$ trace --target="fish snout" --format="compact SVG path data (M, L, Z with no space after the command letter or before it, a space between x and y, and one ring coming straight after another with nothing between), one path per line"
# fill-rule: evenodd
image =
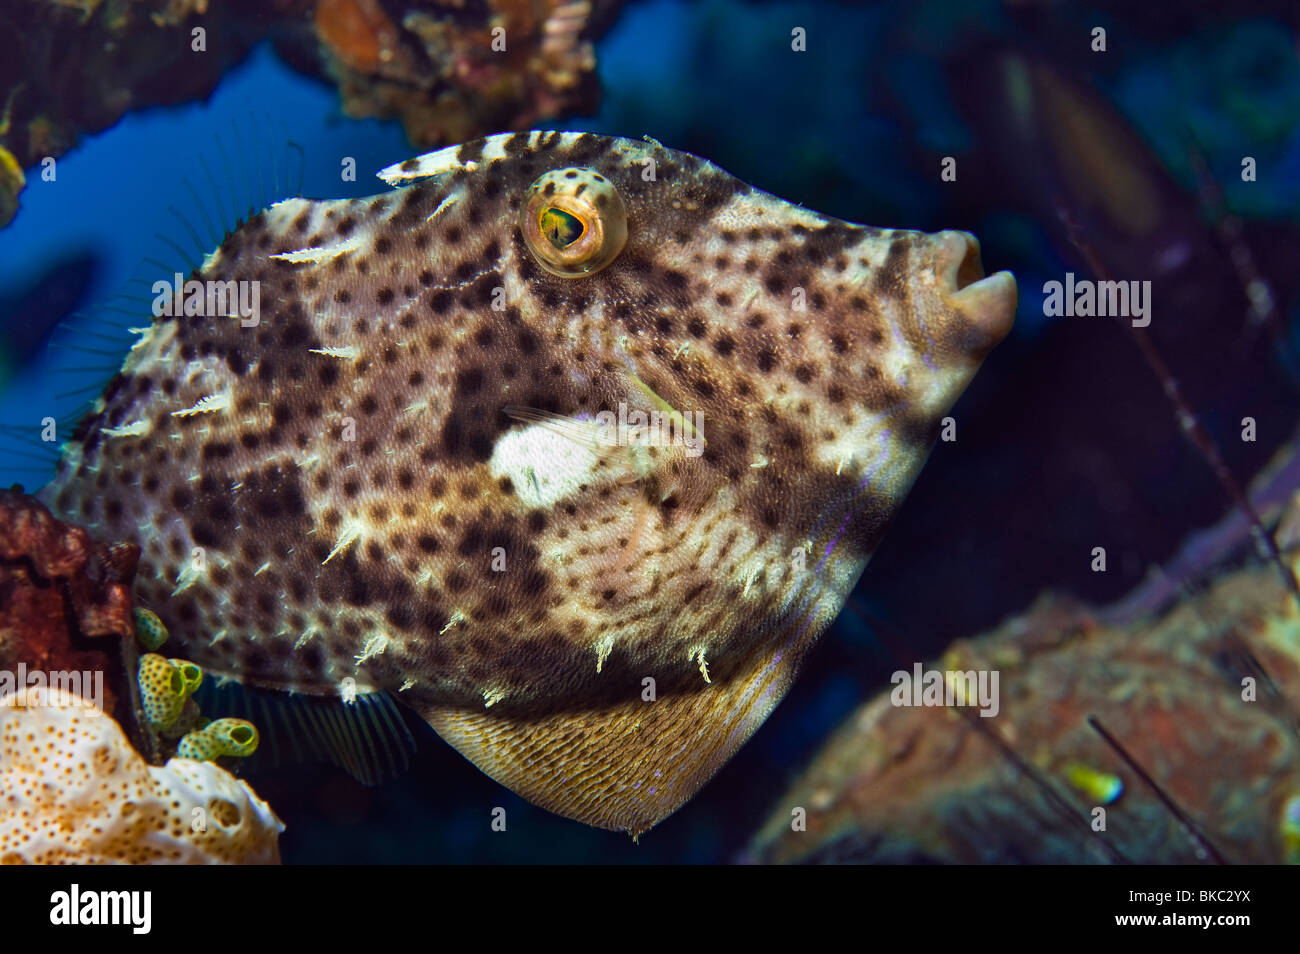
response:
M935 264L935 271L941 293L949 305L961 314L970 330L977 332L979 340L973 350L988 351L1008 334L1013 324L1017 301L1017 286L1013 275L1007 270L985 277L980 255L980 245L975 236L966 231L948 230L936 234L939 249Z

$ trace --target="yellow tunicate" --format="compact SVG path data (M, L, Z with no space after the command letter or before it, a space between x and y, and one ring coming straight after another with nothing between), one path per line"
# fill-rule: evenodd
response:
M217 740L224 756L248 756L256 751L259 741L258 733L254 725L246 720L234 718L221 718L210 723L205 730L209 737Z
M202 683L203 671L197 664L187 660L174 658L169 661L181 674L184 681L184 690L186 699L192 695Z
M169 634L165 626L157 615L150 610L142 607L135 607L133 611L138 642L148 651L153 652L160 648L168 638Z
M196 730L188 733L182 738L177 747L175 755L177 758L190 759L197 761L213 761L220 756L216 742L202 730Z
M173 723L181 713L187 697L185 679L181 672L162 656L150 653L140 656L138 671L138 683L146 721L155 729L165 728Z
M185 701L182 712L171 725L157 730L160 736L169 739L177 739L194 730L203 728L208 720L204 719L198 706L192 697Z
M193 731L184 736L178 746L175 756L203 761L211 761L223 756L245 757L256 752L259 741L258 732L253 724L243 719L224 718L213 721L204 728Z

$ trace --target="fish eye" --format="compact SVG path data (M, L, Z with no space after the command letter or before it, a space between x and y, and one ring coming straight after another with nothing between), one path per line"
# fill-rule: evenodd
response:
M590 169L569 168L549 171L532 183L520 214L520 227L528 248L546 270L561 277L576 278L596 273L610 264L623 249L627 236L626 210L618 191L609 180Z
M580 219L562 209L549 205L542 212L539 220L542 232L555 248L562 250L577 241L585 231L585 227Z

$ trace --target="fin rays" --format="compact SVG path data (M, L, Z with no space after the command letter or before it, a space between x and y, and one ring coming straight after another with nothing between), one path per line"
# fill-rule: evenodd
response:
M416 743L393 699L387 693L359 694L354 703L346 704L335 698L286 694L232 683L222 687L206 686L199 691L212 697L203 701L205 709L238 715L256 723L264 740L267 758L273 764L320 760L338 766L362 784L373 785L402 774L409 765Z
M436 705L423 706L420 713L441 737L497 781L545 809L593 826L639 835L667 817L695 794L753 733L786 693L804 653L822 629L813 618L815 600L804 598L783 617L781 637L766 642L767 650L746 658L724 678L720 669L693 691L679 689L649 701L635 693L625 702L536 716L494 708L470 710Z

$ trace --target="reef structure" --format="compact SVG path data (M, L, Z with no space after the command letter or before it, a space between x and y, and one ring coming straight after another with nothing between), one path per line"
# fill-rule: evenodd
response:
M609 22L620 3L597 0L491 0L479 3L381 4L376 0L318 0L312 17L324 70L338 85L345 113L353 117L399 117L413 145L427 147L468 140L497 129L523 129L547 117L595 109L598 98L592 37L598 24ZM400 16L387 12L401 6Z
M955 863L1300 863L1300 606L1275 566L1260 562L1222 569L1214 575L1190 596L1156 579L1173 604L1153 598L1154 584L1112 608L1094 609L1050 592L991 633L953 643L933 670L944 675L976 671L1000 673L1000 704L994 718L981 718L975 706L898 705L897 686L867 701L842 724L775 808L744 856L758 862ZM1300 569L1300 492L1285 507L1271 507L1287 562ZM1226 528L1241 524L1231 517L1214 533L1197 535L1175 565L1185 572L1190 554L1208 552L1224 560ZM1275 478L1256 487L1275 496Z
M133 544L108 545L94 541L85 529L57 520L36 500L13 490L0 491L0 863L278 863L278 835L285 826L246 783L235 778L217 760L250 755L258 745L257 729L242 719L205 720L190 697L203 677L193 662L139 650L159 648L168 636L155 615L132 605L131 590L140 550Z
M117 667L118 645L134 635L130 590L140 552L135 544L108 545L94 542L86 530L57 520L41 503L14 490L0 490L0 670L13 672L21 665L30 671L111 672ZM117 700L126 695L122 682L110 679L105 687L104 709L113 714Z
M380 3L376 0L234 0L214 5L205 0L53 0L0 7L0 34L24 38L15 56L0 64L0 228L13 219L25 181L21 171L66 153L85 134L107 129L131 109L179 103L208 96L228 69L241 61L255 45L269 38L292 67L337 85L345 112L352 117L399 117L414 145L425 147L463 140L503 129L523 129L547 117L594 110L599 96L592 39L614 19L622 0L489 0Z

